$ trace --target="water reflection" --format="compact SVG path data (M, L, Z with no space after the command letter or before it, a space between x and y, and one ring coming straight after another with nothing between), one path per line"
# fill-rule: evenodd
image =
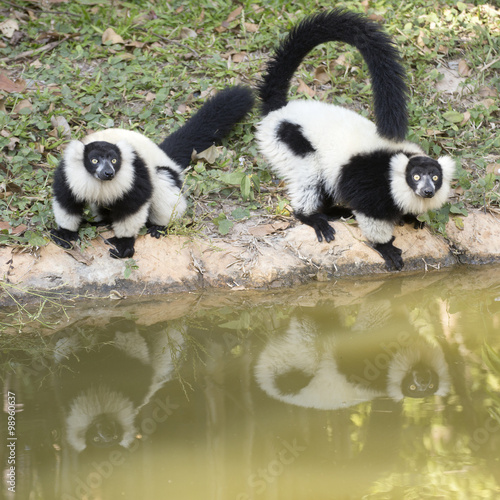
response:
M64 332L54 344L54 389L60 400L65 423L64 430L67 442L75 450L81 453L87 446L108 447L117 444L123 447L129 447L137 434L136 419L138 414L151 398L172 376L184 340L181 332L166 325L158 325L143 332L130 320L112 319L104 328L100 328L97 336L94 328L80 328L73 324L69 332Z
M9 464L4 460L4 498L57 499L171 498L186 499L313 499L494 497L499 491L500 425L494 413L499 406L500 362L494 357L500 346L500 268L489 268L467 274L439 273L424 276L349 281L298 288L281 293L193 294L135 301L93 302L66 312L70 318L40 338L28 324L22 337L2 336L4 411L8 411L7 394L15 394L15 494L9 490ZM487 366L482 359L485 347L491 348Z
M421 398L432 395L447 396L450 386L450 376L442 349L435 337L420 335L410 317L395 318L391 314L391 303L387 300L375 302L361 308L351 327L346 327L344 318L338 318L333 311L319 308L293 316L285 334L271 338L259 355L255 369L255 375L260 387L269 395L283 402L311 408L336 410L386 396L397 402L406 397Z

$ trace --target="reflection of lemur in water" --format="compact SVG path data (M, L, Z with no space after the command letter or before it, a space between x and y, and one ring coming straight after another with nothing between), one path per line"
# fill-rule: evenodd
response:
M281 401L300 406L321 409L336 409L347 407L386 395L398 402L405 397L424 397L434 394L443 396L449 392L450 382L447 365L441 348L414 332L396 335L386 335L383 330L361 330L355 333L324 334L324 328L313 317L293 317L285 335L270 339L258 358L255 368L255 377L260 387L270 396Z
M136 434L135 420L139 411L173 374L176 359L183 342L182 334L174 328L148 328L148 334L141 334L133 322L120 320L110 326L104 335L93 335L90 341L86 334L73 333L58 340L55 347L54 360L58 368L54 377L55 388L63 407L66 438L71 447L81 453L87 446L104 447L118 444L124 447L130 446Z

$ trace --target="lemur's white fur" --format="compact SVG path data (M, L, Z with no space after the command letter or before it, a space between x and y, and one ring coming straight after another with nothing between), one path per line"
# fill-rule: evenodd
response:
M388 362L388 369L386 391L380 391L363 386L339 371L336 360L338 355L335 334L327 337L318 333L313 320L292 318L287 334L270 339L258 358L255 368L255 377L260 387L270 396L281 401L299 406L320 409L338 409L348 407L383 396L389 396L395 401L399 401L403 398L401 384L410 367L421 361L432 367L439 377L439 388L435 394L442 396L448 394L450 387L450 378L447 365L441 347L422 338L412 341L410 345L401 347ZM294 369L304 372L312 377L308 384L295 393L283 393L276 383L276 378Z
M322 179L328 192L335 193L341 169L353 156L372 152L381 149L392 151L403 150L409 154L425 155L422 149L416 144L409 141L392 141L380 136L374 123L357 113L346 108L317 101L293 100L283 107L266 115L258 125L256 135L260 150L268 160L275 173L286 180L292 205L300 206L308 214L316 208L318 180ZM392 168L391 191L398 206L405 212L417 214L442 206L449 194L449 189L444 187L449 185L455 169L455 162L449 157L442 157L438 160L443 172L443 188L439 190L433 198L422 198L414 193L405 181L405 171L408 160L407 155L401 154L392 158ZM300 124L304 134L315 149L315 153L304 158L296 156L283 142L276 139L278 126L284 121ZM309 187L313 190L309 204L307 191Z
M102 130L88 135L81 141L76 140L69 142L64 155L65 165L64 172L70 188L78 200L90 203L93 213L97 216L96 206L113 203L133 188L135 171L133 164L136 154L143 160L150 174L153 192L151 198L136 212L123 220L114 222L113 229L117 237L136 237L147 219L154 225L168 226L173 216L180 217L187 208L186 199L169 174L157 167L167 167L181 177L183 169L157 146L152 140L135 131L114 128ZM98 141L104 141L117 145L121 155L121 166L112 181L104 182L90 175L84 166L83 157L85 145ZM72 231L78 230L82 217L69 214L54 197L53 208L55 219L59 226Z
M136 411L131 401L120 393L111 390L105 386L100 386L96 387L91 387L76 397L72 402L69 413L66 419L67 440L76 451L81 452L86 448L85 433L96 417L104 413L113 417L122 426L124 434L122 439L119 444L124 447L130 446L135 436L136 431L134 423Z
M419 155L426 156L418 145L409 141L393 141L380 136L374 123L354 111L338 106L316 101L292 100L285 106L266 115L258 125L256 135L260 150L268 160L271 167L277 175L286 181L291 204L295 208L307 214L315 212L318 208L318 185L322 182L326 191L336 196L338 180L343 168L353 156L384 150L391 152L405 151L394 156L391 161L391 171L390 188L395 203L402 212L416 215L441 207L449 196L451 180L455 170L455 162L449 157L442 157L437 160L443 172L442 186L431 199L419 196L408 186L405 176L409 155ZM284 120L301 126L302 132L314 149L314 153L302 157L293 153L285 143L277 138L279 128ZM393 232L393 226L382 221L355 213L358 222L365 236L374 243L385 243L391 240Z
M97 141L104 141L116 144L122 153L122 145L124 141L132 147L136 154L140 151L140 156L150 171L153 187L153 194L149 209L149 219L151 223L164 226L169 224L173 215L181 216L187 208L187 203L184 197L173 181L169 174L157 169L157 167L168 167L181 176L183 169L165 153L151 140L142 134L135 131L113 128L96 132L84 138L84 144Z
M69 214L59 203L55 197L52 200L52 206L54 214L55 219L58 225L68 230L77 232L82 220L82 216Z

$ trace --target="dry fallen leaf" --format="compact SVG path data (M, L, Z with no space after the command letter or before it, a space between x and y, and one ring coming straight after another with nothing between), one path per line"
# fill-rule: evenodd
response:
M494 105L495 105L495 100L490 98L485 99L481 100L479 104L481 104L486 108L488 108Z
M308 86L303 80L299 79L298 78L299 84L297 90L299 93L303 93L308 95L311 97L313 97L316 93L313 89Z
M67 139L71 139L71 129L68 122L64 116L60 115L53 115L51 118L51 123L55 130L58 137L60 129L62 129L62 136Z
M465 111L463 114L464 117L462 123L461 121L460 126L462 126L470 120L471 116L470 112L469 111Z
M21 92L25 89L26 85L25 81L21 79L16 80L15 82L10 79L4 74L0 72L0 90L10 93L17 92Z
M141 48L142 48L146 45L144 42L134 41L136 40L125 43L126 47Z
M152 92L148 92L145 97L146 102L150 102L154 100L156 98L156 94Z
M12 110L14 114L20 113L19 112L23 109L30 109L31 111L33 110L33 106L29 99L22 99Z
M27 226L23 224L17 225L19 226L12 227L9 222L4 221L0 221L0 230L10 230L10 234L18 235L22 233L27 230Z
M125 43L122 37L118 34L111 28L107 28L104 32L102 36L102 43L110 42L113 44L123 44Z
M245 28L246 31L250 33L255 33L257 32L259 27L258 24L257 24L245 22L243 24Z
M479 90L479 95L482 97L496 97L498 93L496 89L492 87L482 86Z
M315 69L314 76L314 80L318 82L320 85L324 85L330 81L331 79L329 74L328 74L326 66L322 65L320 65Z
M19 25L16 19L7 19L6 20L0 23L0 30L3 35L8 38L12 38L14 32L19 30Z
M191 38L195 38L197 37L197 33L192 29L191 28L183 27L180 31L180 38L183 39Z
M65 249L64 251L78 262L89 266L91 265L94 258L93 256L90 257L84 254L80 249L75 248L71 248L69 249Z
M233 21L239 17L243 9L243 6L239 6L231 12L225 22L228 23L229 23Z
M458 71L459 75L465 77L470 75L471 74L471 70L468 65L466 61L462 59L462 60L459 61L458 66Z
M245 61L245 60L248 61L248 57L247 53L243 52L239 52L232 55L232 61L237 63Z
M222 147L213 145L199 153L193 150L192 159L194 161L201 160L205 161L210 164L214 164L217 158L220 156Z

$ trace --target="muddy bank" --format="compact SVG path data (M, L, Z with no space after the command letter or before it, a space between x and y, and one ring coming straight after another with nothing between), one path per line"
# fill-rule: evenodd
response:
M145 295L198 290L204 288L239 289L259 289L285 287L315 280L328 281L341 276L375 274L387 274L382 258L365 243L357 226L343 222L335 222L336 238L332 243L318 243L311 227L293 222L286 229L273 232L269 219L252 219L234 226L232 233L225 237L213 235L192 238L171 236L156 240L146 235L137 239L134 259L137 267L129 270L130 262L109 258L108 248L102 238L94 240L89 248L71 254L51 243L35 252L25 254L6 247L0 249L0 268L2 279L13 285L8 292L27 300L26 289L55 290L92 296L106 296L113 293L123 296ZM429 229L417 230L408 225L396 228L395 245L402 249L405 263L404 271L439 269L459 264L482 264L500 262L500 216L473 211L464 221L464 230L458 230L454 223L450 223L447 230L449 241L430 233ZM10 299L5 294L0 300L5 305ZM255 226L265 226L261 236Z

